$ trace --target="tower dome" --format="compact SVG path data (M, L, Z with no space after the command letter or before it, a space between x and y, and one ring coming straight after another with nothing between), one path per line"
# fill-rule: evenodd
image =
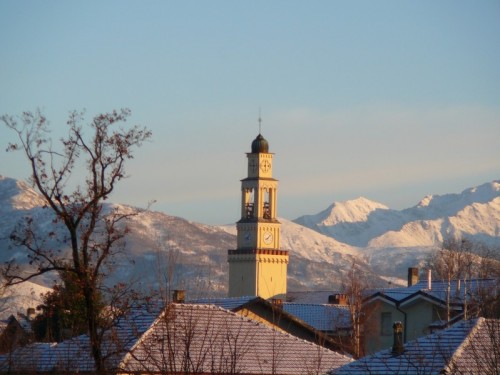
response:
M252 143L251 147L252 151L252 153L268 153L269 151L269 145L267 140L259 133L259 134Z

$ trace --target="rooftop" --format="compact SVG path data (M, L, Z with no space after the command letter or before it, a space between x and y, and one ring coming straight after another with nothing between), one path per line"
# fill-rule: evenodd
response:
M480 374L495 373L498 369L500 333L500 321L495 319L476 318L478 319L462 321L447 329L434 334L423 337L405 344L403 353L399 355L392 353L391 349L382 351L362 358L330 372L330 374L387 374L391 373L418 374L448 374L455 373Z

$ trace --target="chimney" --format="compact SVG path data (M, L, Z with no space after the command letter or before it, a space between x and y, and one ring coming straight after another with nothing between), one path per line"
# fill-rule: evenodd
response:
M408 268L408 287L409 287L418 283L419 281L419 270L420 269L411 267L412 268Z
M32 320L32 319L35 315L35 309L33 308L28 308L27 311L27 315L26 313L27 320Z
M432 273L431 269L429 269L427 275L427 289L430 290L432 289Z
M393 325L393 342L392 353L395 355L399 355L403 354L404 350L403 335L403 325L401 321L396 321Z
M281 309L283 308L283 299L276 298L272 298L271 301L272 305L273 305Z
M329 295L328 299L328 303L330 304L341 305L345 306L349 304L348 303L347 295L343 294L336 294L334 295Z
M185 301L185 291L183 290L174 290L173 293L173 302L176 303L184 303Z

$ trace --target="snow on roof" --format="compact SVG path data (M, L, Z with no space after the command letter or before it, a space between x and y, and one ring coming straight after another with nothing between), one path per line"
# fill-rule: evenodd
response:
M330 372L330 374L384 374L393 373L416 374L447 374L455 372L473 374L494 373L498 364L495 360L495 356L498 357L498 343L500 339L500 320L479 318L478 319L462 321L447 329L434 334L423 337L405 344L403 354L393 354L391 348L360 359Z
M58 343L37 343L17 349L12 354L0 355L0 371L29 372L44 372L63 371L85 372L94 370L94 362L91 354L89 338L86 334ZM105 333L102 348L108 366L115 369L119 362L137 340L151 325L158 315L161 307L157 306L139 306L132 309L127 316L119 320L116 326Z
M108 368L113 369L121 368L125 371L162 371L166 369L180 371L184 365L189 365L191 371L234 370L246 373L302 374L317 371L324 373L329 369L339 367L353 360L350 358L254 321L213 305L185 304L171 304L160 312L158 308L148 310L145 306L133 309L127 318L122 318L113 330L106 333L103 345L103 353ZM22 372L52 372L56 371L91 372L94 368L88 336L84 335L59 343L38 343L18 349L8 355L0 356L0 371Z
M209 304L217 306L228 310L232 310L237 308L259 297L255 296L245 296L241 297L232 297L210 298L201 298L192 300L187 303L195 304Z
M433 280L429 290L427 281L421 281L409 287L384 289L371 296L371 298L378 296L382 296L399 303L418 295L429 297L437 301L446 301L447 297L448 284L448 280ZM450 286L451 298L456 302L462 301L465 294L468 299L477 294L486 291L498 294L499 279L471 279L469 280L450 280Z
M330 295L338 294L338 291L299 291L295 292L287 292L287 301L290 302L308 304L323 304L327 303Z
M124 371L129 372L139 371L144 372L169 371L173 372L230 373L289 374L324 373L330 368L336 368L350 362L350 358L236 314L213 305L179 304L172 304L125 358L121 366Z
M350 315L348 306L335 305L329 304L311 304L289 303L283 303L283 310L292 315L300 319L317 330L324 331L335 331L336 329L350 327Z

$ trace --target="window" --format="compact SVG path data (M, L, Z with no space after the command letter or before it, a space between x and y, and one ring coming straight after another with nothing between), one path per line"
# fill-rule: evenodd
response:
M390 312L382 312L381 315L381 335L384 336L390 336L392 333L392 313Z

